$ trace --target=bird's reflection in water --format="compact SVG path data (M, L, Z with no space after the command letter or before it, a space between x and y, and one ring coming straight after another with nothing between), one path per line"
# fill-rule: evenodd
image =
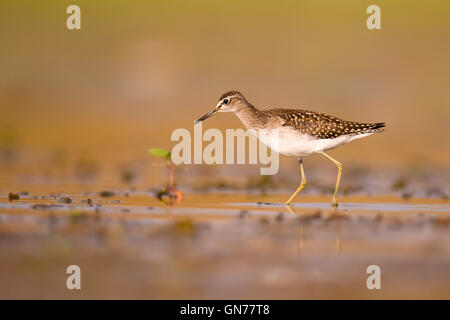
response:
M301 256L304 250L305 242L304 234L305 232L305 223L301 223L300 225L297 249L297 256ZM342 246L340 234L340 232L338 229L337 234L337 235L335 239L335 243L334 250L339 255L342 251ZM291 205L286 205L286 208L288 212L295 215L300 217L304 217L310 215L312 216L312 214L305 214L298 212L297 213ZM337 212L337 207L333 205L333 209L331 214L336 214Z

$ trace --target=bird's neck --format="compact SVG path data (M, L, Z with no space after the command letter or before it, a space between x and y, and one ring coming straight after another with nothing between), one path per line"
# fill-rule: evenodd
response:
M235 112L236 115L247 128L251 128L256 126L259 120L260 111L252 105L248 103L240 108L236 111Z

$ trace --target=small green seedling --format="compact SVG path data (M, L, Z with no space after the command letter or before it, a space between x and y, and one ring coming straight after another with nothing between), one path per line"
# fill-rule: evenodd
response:
M150 148L149 153L153 156L164 158L166 162L166 165L169 170L169 186L163 188L158 192L157 197L160 201L165 203L171 205L181 202L182 198L182 193L178 189L174 187L174 171L175 167L171 160L171 154L168 150L160 148Z
M167 160L171 160L171 154L168 150L160 148L150 148L149 151L152 156L155 156L164 158Z

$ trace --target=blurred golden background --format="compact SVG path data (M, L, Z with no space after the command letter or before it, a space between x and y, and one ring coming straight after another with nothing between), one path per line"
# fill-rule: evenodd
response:
M348 145L331 153L344 164L344 169L402 171L433 170L445 176L449 170L450 70L450 3L445 1L243 1L194 0L184 1L60 1L29 1L2 1L0 5L0 31L2 42L0 53L0 178L4 189L22 186L39 188L45 182L56 188L80 179L89 184L92 176L98 185L113 186L132 179L137 186L152 186L166 179L167 174L151 164L153 160L147 152L150 147L171 148L170 135L175 128L193 128L193 121L213 107L221 94L227 90L240 89L257 108L290 107L312 109L350 120L388 123L386 132ZM212 166L190 169L217 178L238 176L243 169L237 166ZM220 114L206 122L204 127L231 128L243 127L233 114ZM81 7L82 30L66 29L66 6L76 4ZM382 30L368 30L366 9L371 3L381 6ZM297 161L284 158L280 174L293 176ZM335 168L326 164L326 160L308 161L306 166L325 169L334 178ZM251 166L249 173L259 174L258 166Z

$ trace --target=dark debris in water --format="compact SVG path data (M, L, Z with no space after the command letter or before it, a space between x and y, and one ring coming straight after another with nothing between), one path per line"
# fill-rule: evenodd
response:
M52 208L52 205L46 204L34 204L33 206L32 204L32 209L37 210L48 210L48 209Z
M38 203L32 205L31 208L35 210L53 210L60 209L64 208L64 205L60 204L50 204Z
M155 195L158 200L168 205L173 205L177 204L181 202L183 198L183 196L182 192L175 187L173 185L172 187L168 186L170 187L165 187L163 188Z
M275 205L273 203L265 202L258 201L257 204L258 205Z
M61 203L66 204L70 204L72 203L72 199L71 198L66 196L67 197L62 197L58 199L58 202Z
M81 202L83 204L89 204L89 205L93 204L93 200L89 198L87 199L82 199Z
M397 179L392 182L391 188L396 191L405 189L408 186L409 182L408 178L407 178L404 176L399 176Z
M17 200L21 199L20 198L20 195L15 193L10 192L8 196L9 201L11 202Z
M111 191L107 190L102 190L104 191L99 192L99 196L104 197L110 197L115 196L115 193Z
M408 200L412 198L414 194L411 192L404 192L402 193L402 197L404 200Z

